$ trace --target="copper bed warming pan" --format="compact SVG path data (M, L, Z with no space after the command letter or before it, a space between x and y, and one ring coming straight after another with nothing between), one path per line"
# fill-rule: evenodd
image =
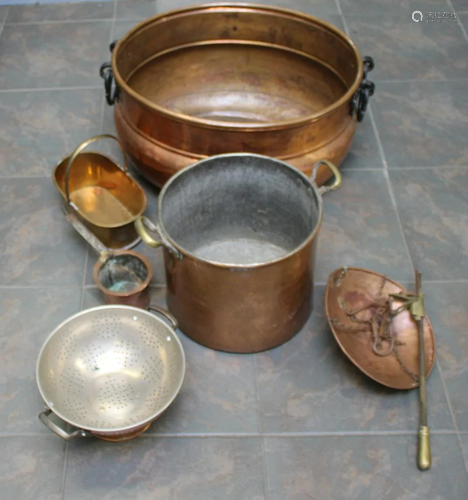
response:
M52 332L41 348L36 367L36 376L38 387L47 409L39 415L40 421L61 438L68 440L80 435L85 436L91 435L107 441L125 441L136 437L148 429L152 422L166 410L179 393L185 376L185 356L183 347L175 331L178 323L168 312L153 305L146 310L125 305L105 305L84 310L67 319ZM153 310L164 317L164 321L148 311Z
M108 134L104 134L87 139L75 149L71 155L60 162L56 167L53 174L53 181L63 199L65 211L74 214L85 227L109 250L119 250L128 249L136 245L140 240L134 228L133 222L147 209L147 197L140 185L129 175L124 151L124 169L104 154L92 151L82 152L90 144L105 138L114 140L118 142L117 138Z
M111 44L112 61L101 66L108 104L115 104L114 116L117 132L131 163L154 184L162 186L169 177L184 167L209 156L233 152L250 152L275 157L286 161L308 175L317 161L326 159L339 166L349 150L358 121L363 119L369 98L374 93L374 84L367 79L367 73L374 67L371 57L362 59L356 46L343 32L326 22L300 12L269 6L238 3L224 3L189 7L161 14L137 25L115 44ZM332 175L327 168L321 168L317 177L318 186Z
M201 344L217 350L241 353L257 352L278 346L293 337L307 321L312 308L313 277L316 246L323 213L322 195L341 186L341 174L333 164L323 161L336 176L332 186L315 187L314 179L321 162L315 165L311 179L288 164L277 159L248 153L237 153L214 156L187 167L172 177L165 185L158 199L158 222L157 227L144 217L138 218L135 224L144 242L154 247L163 246L167 284L167 305L185 334ZM154 239L148 232L153 231Z
M386 336L381 335L378 328L369 326L369 321L377 317L379 306L392 294L409 294L404 287L382 275L369 270L349 267L336 270L329 277L326 290L326 312L333 335L344 353L356 366L372 379L388 387L396 389L410 389L418 387L419 355L418 327L407 308L394 316L390 323L390 327ZM424 322L426 377L430 374L435 362L435 341L431 324L426 316ZM403 304L398 298L391 305L394 312Z

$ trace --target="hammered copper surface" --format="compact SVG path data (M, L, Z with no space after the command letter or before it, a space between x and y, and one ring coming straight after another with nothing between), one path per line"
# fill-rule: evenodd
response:
M349 149L356 128L356 115L350 113L350 101L362 80L363 68L360 54L352 41L342 32L328 23L302 13L274 7L244 4L213 4L187 8L162 14L142 22L118 42L112 54L112 70L119 88L115 112L115 122L119 137L133 164L152 182L161 186L172 175L182 168L208 156L231 152L252 152L282 158L309 175L315 161L325 158L339 165ZM322 184L331 175L324 167L319 173L318 184Z
M197 342L217 350L244 353L266 350L286 342L304 325L311 311L316 242L322 219L322 194L340 186L341 178L338 170L331 164L337 179L333 187L316 188L312 181L288 164L265 156L238 153L215 156L188 167L174 176L163 189L159 197L158 226L142 218L135 223L144 242L154 247L164 246L168 307L177 319L182 331ZM147 228L159 235L157 240L148 235Z
M328 280L326 292L326 311L331 330L342 350L354 364L372 379L388 387L399 389L411 389L420 385L409 374L404 371L396 356L392 354L384 357L374 354L370 332L364 330L357 332L348 331L335 322L350 327L356 326L345 311L354 310L364 306L376 298L391 294L408 293L404 287L380 274L368 270L350 267L338 269L331 274ZM418 327L412 318L409 311L405 310L393 318L391 325L392 336L403 344L398 347L398 352L405 367L413 373L419 373ZM426 377L430 374L435 362L435 341L431 324L426 315L424 323L425 355L426 363ZM398 307L402 302L396 301L394 307ZM367 315L372 315L372 309L368 309Z

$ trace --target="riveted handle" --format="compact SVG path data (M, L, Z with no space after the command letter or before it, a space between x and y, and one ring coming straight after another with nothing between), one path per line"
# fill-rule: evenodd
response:
M149 305L147 309L150 311L154 311L157 312L166 318L170 323L174 329L178 329L178 323L174 316L171 314L166 310L155 305Z
M159 246L164 245L162 241L154 239L148 232L148 230L159 235L159 229L150 219L145 216L138 217L134 223L135 228L138 234L141 238L144 243L154 248L158 248Z
M43 412L39 414L39 418L41 422L45 425L53 432L58 436L67 441L68 441L79 435L86 435L85 431L70 426L65 422L63 422L64 426L68 426L75 430L69 432L63 427L61 427L52 421L49 417L52 412L49 408Z
M430 437L429 428L426 426L421 426L419 430L419 438L418 461L418 467L422 472L431 468L431 456Z
M373 70L375 64L371 56L365 56L363 59L363 77L360 86L351 99L350 108L350 112L351 116L357 109L357 121L361 123L364 118L370 97L375 93L375 83L367 79L368 73Z
M157 247L163 246L180 260L183 258L182 254L166 239L165 239L158 226L153 223L150 219L145 216L140 216L134 221L134 226L138 234L141 238L144 243L154 248L159 248ZM148 230L156 234L160 237L160 241L154 238L148 233Z
M72 154L69 158L65 174L65 190L67 202L70 204L69 183L70 170L73 163L76 159L79 154L90 144L102 139L107 138L114 140L118 143L123 155L124 161L124 168L122 169L124 172L128 172L128 166L126 156L122 146L119 141L116 137L110 134L102 134L90 138L82 143L74 150Z
M313 167L310 179L315 183L317 175L319 169L322 165L326 165L333 172L335 179L331 185L327 186L322 186L318 188L319 194L323 196L325 194L329 192L337 190L342 184L342 177L340 172L338 168L332 163L327 160L319 160Z

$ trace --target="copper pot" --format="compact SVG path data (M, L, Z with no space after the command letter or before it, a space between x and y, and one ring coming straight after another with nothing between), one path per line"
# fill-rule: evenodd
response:
M340 173L334 165L325 161L337 178L332 186L317 188L313 181L322 161L313 168L312 180L285 162L264 156L238 153L216 156L188 167L171 178L161 192L158 202L158 226L154 225L143 216L134 223L143 241L153 247L163 246L167 281L167 301L169 309L176 318L182 331L197 342L217 350L244 353L262 351L279 345L290 339L306 322L312 307L313 275L317 237L322 219L322 194L338 188L341 183ZM152 239L147 229L159 234L159 239Z
M365 76L373 67L372 58L365 58L363 62L356 46L344 33L328 23L308 15L281 8L259 5L225 3L189 7L155 16L137 25L112 48L112 62L101 66L101 75L104 79L108 104L115 104L115 123L119 137L131 162L144 176L161 187L169 177L184 167L209 156L232 152L252 152L282 159L309 175L315 162L324 158L340 165L349 149L358 121L362 120L374 86ZM331 175L327 168L321 168L316 176L319 186Z

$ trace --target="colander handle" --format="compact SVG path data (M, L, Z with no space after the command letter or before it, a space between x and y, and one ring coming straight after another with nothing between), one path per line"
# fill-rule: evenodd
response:
M334 164L327 160L324 159L317 162L313 167L312 172L310 178L315 185L317 174L319 170L322 165L326 165L333 173L335 178L334 182L330 185L325 185L318 188L319 194L323 196L325 194L329 192L337 190L342 184L342 177L340 172L338 168Z
M159 307L155 305L149 305L147 309L149 311L153 311L157 312L163 316L170 322L174 329L178 329L178 323L174 316L164 309Z
M68 441L79 435L82 435L84 431L73 427L73 432L68 432L63 428L53 422L48 416L53 412L49 409L48 409L38 415L41 422L45 425L53 432L64 440ZM69 426L66 422L62 422L66 425Z
M102 134L97 136L92 137L80 144L73 152L69 158L66 169L65 174L65 191L67 202L70 203L69 184L70 169L77 156L89 145L99 140L106 138L112 139L116 141L119 145L123 155L124 161L124 168L122 169L124 172L128 172L128 168L127 159L123 148L118 139L114 135L108 134Z

